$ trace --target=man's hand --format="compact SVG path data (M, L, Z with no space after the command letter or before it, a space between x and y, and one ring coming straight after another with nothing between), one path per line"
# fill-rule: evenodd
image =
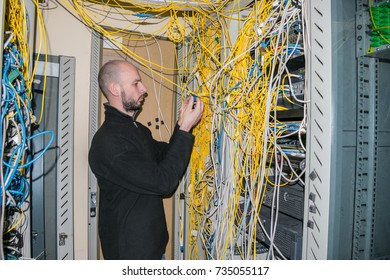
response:
M197 98L195 104L194 103L194 98L191 96L185 99L182 105L181 110L180 117L178 123L180 127L181 130L189 132L200 120L202 115L203 111L204 104L200 98Z

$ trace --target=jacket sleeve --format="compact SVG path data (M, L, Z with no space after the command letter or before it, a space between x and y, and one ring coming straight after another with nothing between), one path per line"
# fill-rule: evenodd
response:
M191 154L194 141L194 136L190 133L175 129L169 144L165 146L164 155L160 160L154 160L149 157L145 157L144 151L135 145L112 157L105 169L98 166L93 170L97 178L124 188L137 193L155 195L171 195L175 190L179 181L183 175L188 165Z
M174 142L176 136L179 132L178 131L180 127L177 123L176 125L173 132L171 137L169 143L159 141L155 140L153 141L155 142L156 158L160 161L164 158L166 153L169 149L170 145Z

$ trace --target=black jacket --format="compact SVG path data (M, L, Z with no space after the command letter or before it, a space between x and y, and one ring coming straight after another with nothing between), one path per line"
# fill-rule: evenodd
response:
M92 141L89 153L89 162L91 169L96 176L100 190L99 197L99 233L104 259L160 259L164 253L168 239L168 235L163 206L162 196L173 194L188 165L195 137L190 133L181 130L176 126L169 143L159 142L153 139L149 129L111 106L105 104L105 121L96 133Z

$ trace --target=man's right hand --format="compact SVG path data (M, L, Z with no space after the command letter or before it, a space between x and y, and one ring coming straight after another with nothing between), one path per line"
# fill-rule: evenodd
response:
M203 113L204 104L200 98L197 98L196 102L194 102L194 98L191 96L185 99L182 105L180 116L178 123L180 127L181 130L189 132L200 120Z

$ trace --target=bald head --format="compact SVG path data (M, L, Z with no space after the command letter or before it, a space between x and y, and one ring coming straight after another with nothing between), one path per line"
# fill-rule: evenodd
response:
M107 99L110 105L127 114L134 115L134 113L140 109L147 95L146 87L142 84L142 80L137 68L129 62L120 60L112 60L103 65L98 76L98 80L100 88Z
M98 79L99 86L105 97L109 100L110 100L109 95L110 90L109 88L110 84L121 84L121 83L123 79L122 75L123 71L122 71L124 67L128 67L133 68L135 71L136 69L137 68L130 63L126 61L120 60L111 60L104 64L101 68L99 72Z

